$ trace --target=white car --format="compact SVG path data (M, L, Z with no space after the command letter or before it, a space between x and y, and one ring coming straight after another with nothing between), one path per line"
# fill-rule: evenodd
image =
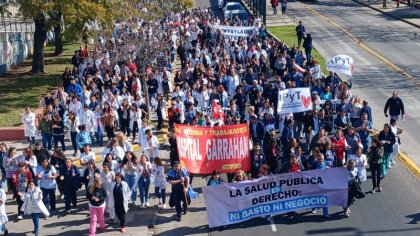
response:
M224 18L226 18L230 19L231 17L231 12L234 10L243 10L243 9L242 5L238 2L230 2L226 3L226 4L224 8Z

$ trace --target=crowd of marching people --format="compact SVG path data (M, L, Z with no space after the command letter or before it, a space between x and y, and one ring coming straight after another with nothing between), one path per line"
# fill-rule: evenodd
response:
M161 52L156 65L148 67L143 72L139 67L139 57L133 53L120 61L111 60L114 52L90 52L82 45L72 58L73 69L67 68L62 76L62 85L42 98L43 111L37 125L31 108L25 109L22 120L30 146L21 153L5 144L0 145L2 161L2 183L17 202L19 220L30 214L34 224L34 234L39 235L39 218L56 214L57 197L65 202L65 212L69 214L78 207L77 194L80 189L85 189L90 213L90 235L95 235L97 222L101 231L105 231L105 214L113 224L118 218L121 233L125 232L127 208L136 206L138 191L140 196L140 207L150 207L149 190L153 179L157 203L160 207L175 206L178 221L187 208L192 177L180 166L175 136L173 130L175 124L209 127L248 123L253 147L250 156L252 161L251 172L238 171L227 176L230 183L274 174L340 167L347 167L349 179L349 207L354 197L362 197L361 185L367 180L367 167L372 172L373 192L382 192L381 181L393 164L398 153L399 136L402 131L396 124L404 113L403 104L396 91L386 105L384 113L392 118L378 135L374 137L372 113L368 103L352 93L350 81L344 82L333 72L325 76L316 70L319 63L298 45L287 45L270 37L259 18L251 19L249 24L255 28L247 37L234 38L225 36L222 31L213 29L212 25L242 26L239 19L221 21L206 9L195 9L166 18L158 24L139 23L135 20L121 23L116 28L114 40L108 39L100 43L124 44L124 35L137 34L141 37L151 37L157 33L172 43ZM279 90L308 86L312 93L313 110L301 113L279 114L277 110ZM171 171L166 171L158 152L160 144L148 119L153 112L158 118L157 130L169 126L169 139ZM5 193L0 190L0 221L5 232ZM215 170L208 185L223 183L219 170ZM308 34L301 22L297 28L297 36L305 41ZM180 57L181 71L173 71L175 53ZM78 168L73 159L63 154L67 149L71 149L74 157L79 157ZM171 200L167 203L166 195L167 182L172 186ZM132 143L140 144L142 155L136 155ZM92 153L91 146L103 147L102 153ZM351 211L347 206L343 212L347 218ZM100 154L103 160L99 165L95 154ZM324 217L329 217L328 209L324 209ZM66 146L66 140L70 140L70 147ZM41 140L36 142L38 131ZM146 100L145 89L150 96ZM293 218L294 214L289 212L288 217ZM96 50L104 51L99 45Z

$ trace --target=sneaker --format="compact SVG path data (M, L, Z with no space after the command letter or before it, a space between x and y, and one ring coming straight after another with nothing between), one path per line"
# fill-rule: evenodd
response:
M376 193L376 188L372 188L374 189L370 192L373 194Z
M61 195L60 198L62 200L64 200L64 195Z
M294 219L294 215L292 215L288 216L289 221L290 220L293 220Z
M134 209L136 207L136 203L134 202L131 203L131 204Z
M392 165L390 165L392 164L388 165L388 169L392 169Z
M44 220L48 220L50 218L48 217L44 217Z
M382 190L382 188L381 187L377 187L377 192L381 192Z
M17 219L20 220L24 219L23 218L23 216L22 215L18 215Z
M177 221L180 222L182 217L180 216L182 215L177 215L176 218Z
M108 223L110 224L114 224L114 219L110 219Z
M150 206L149 202L146 202L145 205L145 207L150 207Z
M68 214L71 214L71 210L66 210L67 215Z
M164 209L166 209L166 204L163 204L162 207Z
M311 212L313 213L311 214L316 214L317 213L317 209L313 209Z
M56 214L58 212L55 210L51 210L50 214Z
M98 231L100 233L105 233L106 231L106 229L104 228L99 228Z
M120 230L121 233L125 233L126 232L125 227L122 227Z
M265 217L268 222L271 222L272 218L271 216L267 216Z

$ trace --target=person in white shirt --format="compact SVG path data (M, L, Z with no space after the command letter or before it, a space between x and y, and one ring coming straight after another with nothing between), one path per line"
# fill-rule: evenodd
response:
M125 155L125 153L122 147L120 146L119 145L117 138L114 138L110 140L105 149L104 149L101 154L103 160L104 159L108 153L112 153L114 158L118 161L122 161Z
M82 168L81 171L81 175L83 175L87 167L88 162L91 161L95 161L95 153L91 152L90 148L90 144L85 144L83 148L84 148L84 152L80 155L80 159L79 161Z
M387 168L391 168L391 165L393 165L396 163L395 160L396 159L398 155L400 150L399 145L400 141L399 140L399 136L403 131L403 129L398 127L397 126L397 120L392 118L390 120L391 132L393 132L396 138L396 139L395 143L393 147L393 151L390 156L390 166Z
M81 113L83 109L82 103L79 101L78 100L77 96L75 96L74 98L73 96L72 102L69 103L68 108L69 113L70 111L74 113L76 116L80 117Z
M26 138L28 142L30 142L31 147L34 147L35 143L35 135L36 131L35 118L35 114L33 113L32 112L30 107L26 107L25 109L25 113L23 113L22 118L21 120L24 126L24 135Z
M86 131L89 132L92 141L94 140L95 126L95 114L89 109L88 105L85 104L82 111L80 112L79 121L80 125L86 125Z
M146 145L142 146L143 152L149 159L152 159L159 156L158 150L159 146L159 142L156 136L154 136L151 129L149 129L145 131L146 137L146 142L143 143Z
M140 128L139 127L138 136L138 143L142 146L140 147L144 147L146 144L145 145L146 139L146 135L145 131L149 129L151 130L151 127L149 126L147 118L144 118L142 122L142 124Z
M360 181L361 182L365 182L367 178L366 172L367 162L367 158L365 154L362 154L362 149L361 147L357 147L355 150L355 155L351 155L350 154L348 162L349 161L353 160L355 162L355 166L357 169L357 175Z
M155 187L155 196L158 201L158 206L161 206L164 210L166 207L166 184L165 169L160 158L155 156L153 164L152 175L154 179Z

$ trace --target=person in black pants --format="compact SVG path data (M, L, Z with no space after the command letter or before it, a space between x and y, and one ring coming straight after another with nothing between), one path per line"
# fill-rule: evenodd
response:
M382 188L380 186L381 178L381 174L382 158L383 152L380 141L376 138L372 138L371 145L368 149L367 151L368 161L372 175L372 179L373 185L372 193L378 192L382 192Z
M162 109L165 109L166 105L164 98L162 95L159 95L158 98L158 104L156 109L157 117L158 117L158 121L157 130L159 130L163 128L164 122L163 118Z
M64 168L60 170L60 176L59 178L62 182L62 186L64 195L65 205L65 209L67 213L71 213L71 203L75 209L77 205L77 190L79 189L80 185L80 173L76 166L72 164L72 159L68 157L65 161L65 166Z
M126 221L126 217L125 216L127 212L128 208L128 201L131 197L131 192L130 188L126 182L124 180L124 176L120 173L118 174L117 174L115 178L115 182L112 183L111 187L112 191L110 193L110 198L111 204L115 204L113 208L118 219L120 223L120 232L123 233L125 232Z
M297 26L296 27L296 33L298 40L298 47L300 48L302 41L302 40L304 37L306 33L306 30L302 23L302 21L299 21L299 25Z
M127 99L124 99L119 109L118 108L118 113L120 122L120 126L122 133L128 137L130 134L129 124L130 122L130 106Z
M186 190L189 182L188 178L182 170L181 172L181 166L179 162L174 162L174 169L169 172L168 175L168 180L169 182L172 186L172 191L169 203L170 203L170 207L175 206L176 210L176 219L177 221L181 221L181 215L182 211L185 215L186 214L187 204ZM183 202L183 207L181 207L181 202Z

